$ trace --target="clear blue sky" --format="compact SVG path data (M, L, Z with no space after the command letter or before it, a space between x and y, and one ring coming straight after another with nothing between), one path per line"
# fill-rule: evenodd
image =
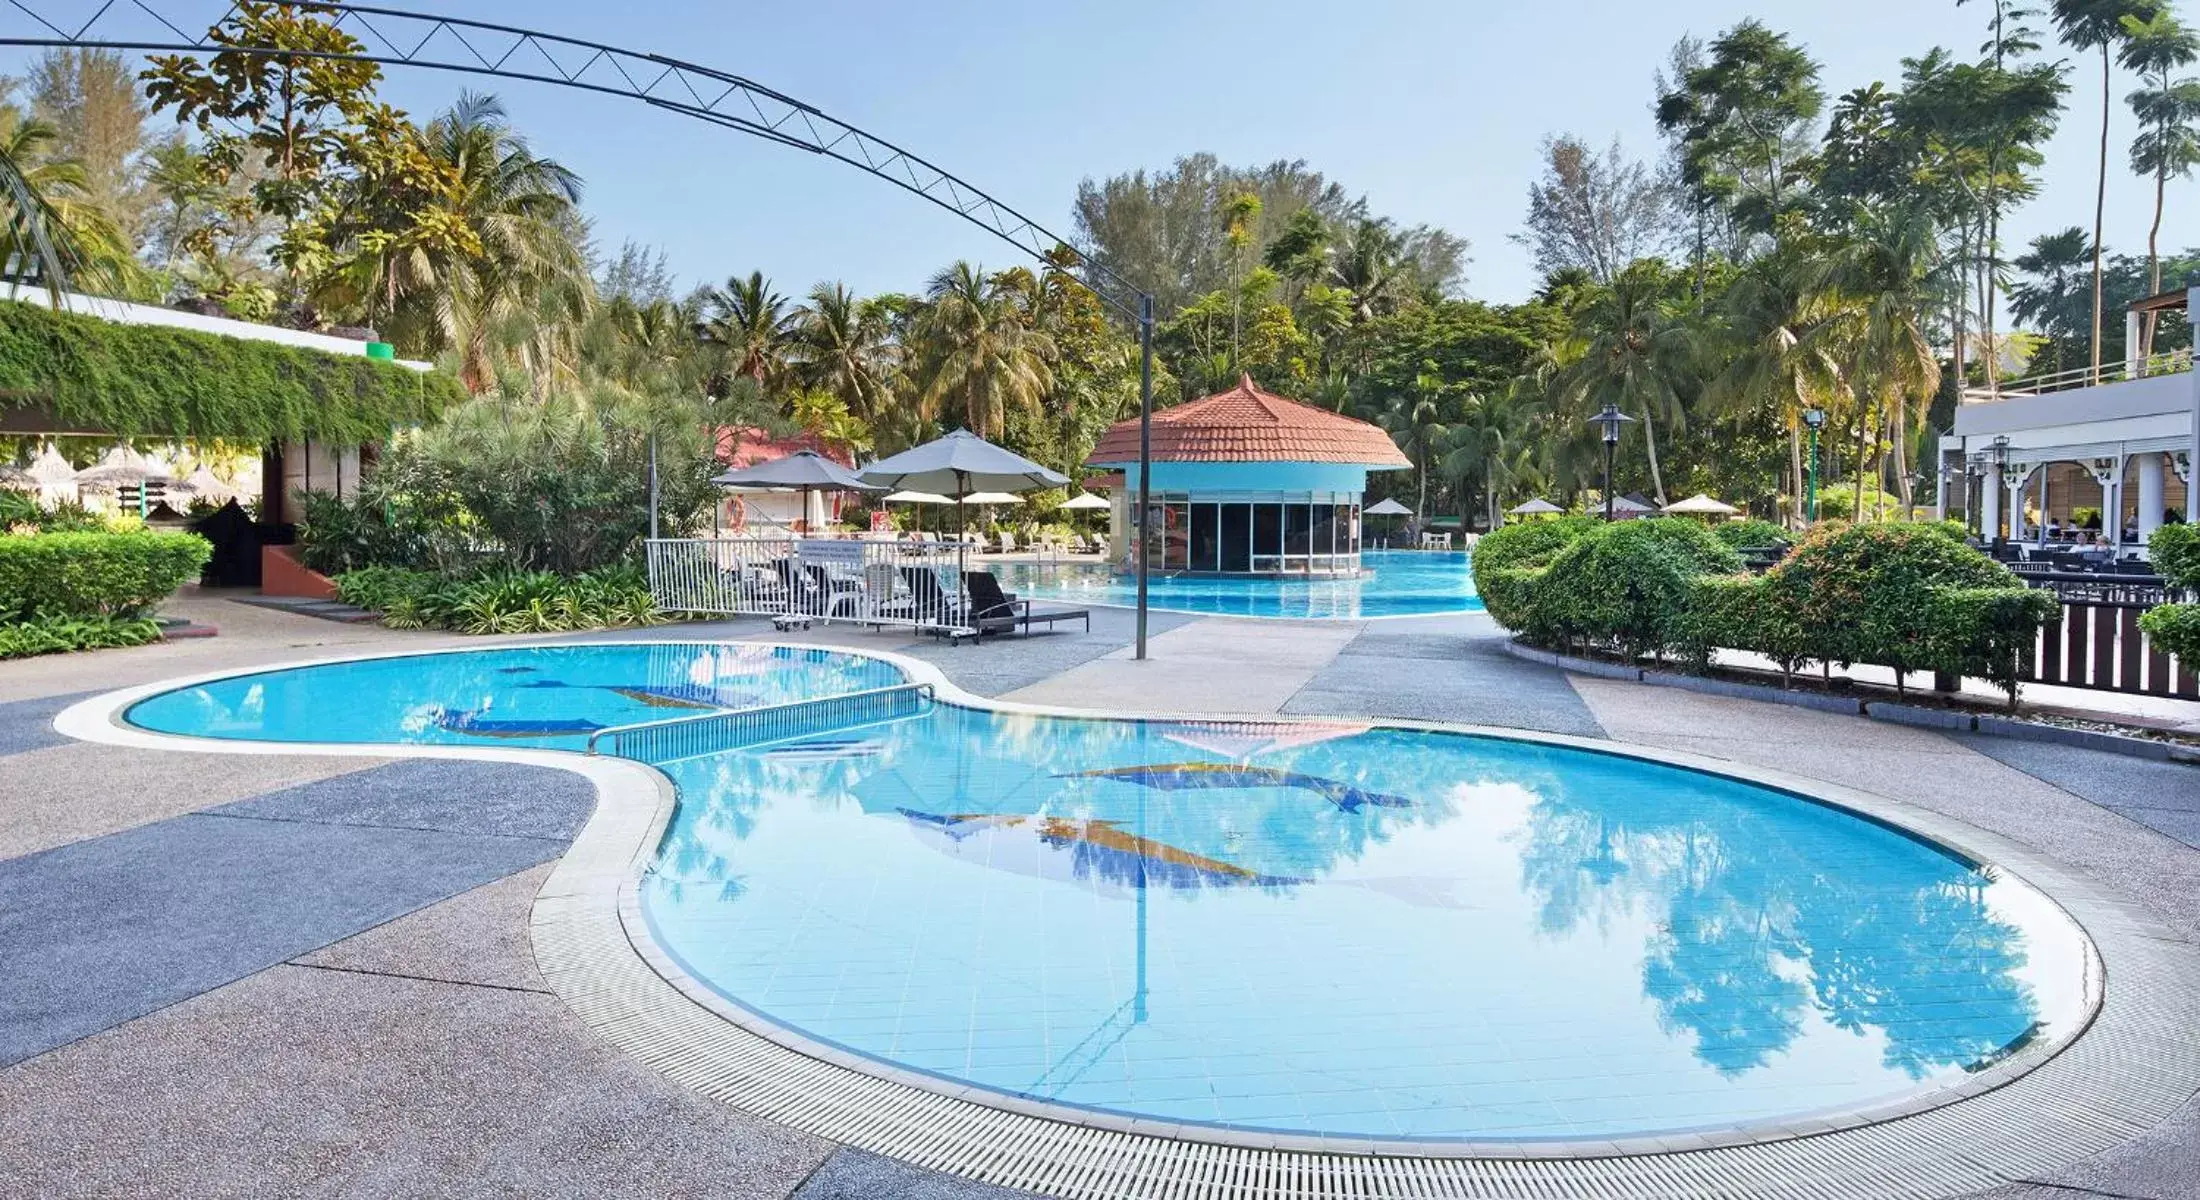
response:
M1340 5L1299 0L1129 0L1077 6L1009 0L944 3L727 3L723 0L391 0L664 53L746 74L924 154L1066 234L1077 182L1207 149L1235 164L1299 157L1402 221L1438 223L1473 241L1467 293L1499 302L1521 299L1535 283L1524 250L1512 244L1544 135L1567 130L1599 142L1616 134L1640 156L1658 149L1649 110L1653 71L1678 35L1709 36L1752 13L1803 41L1821 62L1828 94L1898 74L1900 58L1942 43L1968 56L1981 40L1985 6L1942 0L1847 0L1838 4L1675 0L1654 4L1600 0L1564 5L1457 0ZM614 247L624 237L664 247L690 283L761 268L790 294L835 277L863 290L910 289L957 256L1007 266L1015 252L976 229L848 168L627 102L514 83L496 88L539 147L582 172L601 240ZM2045 188L2008 229L2013 245L2044 229L2091 221L2098 89L2097 67L2087 61L2073 75L2075 107L2051 147ZM2107 243L2115 250L2142 251L2150 189L2124 171L2129 78L2118 77ZM395 72L387 92L421 116L447 103L465 82L439 73ZM2191 225L2195 184L2174 184L2164 246L2200 243Z

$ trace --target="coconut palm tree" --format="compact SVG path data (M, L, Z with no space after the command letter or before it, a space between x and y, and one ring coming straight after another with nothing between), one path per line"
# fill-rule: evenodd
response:
M775 392L786 378L795 343L793 336L801 315L781 293L775 292L761 272L752 272L747 278L729 277L724 286L709 289L704 298L704 320L698 332L704 341L721 351L730 374L749 378L768 393Z
M1704 395L1708 414L1738 423L1764 419L1767 409L1787 435L1789 454L1789 492L1796 526L1808 519L1802 443L1803 415L1809 409L1826 410L1842 389L1842 365L1815 331L1829 316L1824 300L1809 290L1792 255L1775 255L1753 261L1726 290L1720 310L1718 332L1726 348L1724 368L1711 379Z
M57 307L60 293L81 276L109 289L127 282L132 260L127 240L113 219L89 201L86 175L80 162L51 155L59 133L43 121L17 119L12 112L0 113L0 270L11 284L37 278Z
M1445 386L1433 362L1425 362L1409 386L1391 397L1381 416L1380 423L1400 449L1414 461L1418 488L1413 525L1417 531L1424 527L1431 458L1441 452L1446 433L1440 405Z
M2077 50L2099 49L2101 69L2101 121L2092 261L2092 303L2090 349L2090 368L2097 377L2101 362L2103 284L2102 245L2110 128L2112 51L2128 37L2122 21L2127 17L2150 19L2156 8L2155 0L2051 0L2051 14L2062 42Z
M455 350L462 382L476 395L494 386L498 360L508 355L528 366L570 376L572 345L593 298L578 207L583 187L577 175L560 163L534 153L495 96L470 92L419 131L416 148L426 164L405 177L427 191L388 190L367 179L334 224L335 240L348 251L335 270L315 283L314 297L323 306L356 310L394 342L423 355Z
M1938 226L1922 211L1898 211L1867 219L1856 236L1839 245L1809 271L1808 288L1834 298L1836 312L1812 335L1842 346L1841 359L1852 364L1849 372L1874 426L1887 429L1903 451L1901 470L1897 472L1899 495L1906 509L1911 503L1909 480L1914 419L1921 419L1940 385L1941 370L1924 325L1934 296L1931 284L1939 259ZM1859 514L1860 520L1862 466L1859 462Z
M1404 257L1405 243L1385 219L1361 219L1333 249L1330 262L1331 284L1349 294L1353 318L1364 322L1394 310L1407 299L1411 287L1410 269Z
M1655 498L1660 508L1667 502L1657 450L1658 427L1675 432L1686 426L1687 414L1683 392L1696 383L1697 339L1684 314L1668 301L1663 279L1639 266L1624 271L1581 313L1578 327L1585 340L1580 354L1553 382L1563 410L1579 415L1596 412L1609 403L1642 421Z
M928 421L947 411L959 411L968 429L982 438L992 436L1004 425L1008 409L1035 410L1054 385L1051 365L1057 352L1051 337L1027 325L1012 285L962 260L934 275L928 286L925 308L916 321L914 354L920 410Z
M837 282L818 284L796 316L792 338L795 377L804 388L823 391L839 398L846 412L867 423L891 403L888 327L884 310Z
M2200 78L2173 78L2173 73L2200 58L2200 35L2183 25L2165 3L2148 21L2127 15L2122 19L2126 38L2118 60L2141 77L2143 86L2126 97L2142 128L2130 149L2134 173L2152 177L2155 187L2153 215L2148 237L2149 296L2162 290L2158 244L2168 179L2187 177L2200 162ZM2147 312L2139 352L2142 359L2151 355L2158 312Z
M1475 485L1480 484L1488 529L1498 527L1502 491L1534 466L1536 442L1530 435L1535 390L1533 380L1516 380L1506 386L1487 393L1467 395L1458 418L1449 425L1438 469L1460 487L1462 513Z

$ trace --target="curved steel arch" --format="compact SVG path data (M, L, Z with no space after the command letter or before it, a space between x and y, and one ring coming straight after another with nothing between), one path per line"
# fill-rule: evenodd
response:
M333 0L295 0L294 7L327 15L364 47L358 54L312 54L226 45L212 40L212 30L236 10L231 2L197 35L162 13L184 0L104 0L81 22L44 16L26 0L5 0L0 9L0 46L79 48L174 54L258 53L273 57L315 57L447 71L546 84L622 97L843 162L951 212L1044 263L1057 246L1067 248L1087 271L1080 284L1136 323L1141 343L1141 423L1138 509L1141 518L1150 508L1150 439L1153 313L1151 295L1027 216L962 179L901 147L752 79L679 59L507 25ZM1136 658L1147 658L1148 554L1133 552L1137 584Z

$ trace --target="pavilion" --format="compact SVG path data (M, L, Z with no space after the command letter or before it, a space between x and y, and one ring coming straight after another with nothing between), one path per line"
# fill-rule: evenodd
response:
M1151 414L1151 503L1164 531L1150 567L1171 572L1236 575L1345 575L1360 571L1361 506L1369 471L1411 468L1411 462L1378 426L1264 391L1245 375L1233 389ZM1086 464L1123 473L1111 479L1111 561L1126 562L1139 482L1139 421L1134 417L1105 431Z

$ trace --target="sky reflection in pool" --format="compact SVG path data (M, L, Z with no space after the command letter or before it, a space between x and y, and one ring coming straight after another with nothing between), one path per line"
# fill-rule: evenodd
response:
M997 715L943 706L925 718L672 764L684 800L643 895L658 940L721 993L812 1036L922 1071L1048 1100L1168 1119L1359 1136L1423 1138L1597 1137L1739 1124L1845 1107L1964 1075L2027 1039L2071 1033L2083 1012L2083 936L2037 893L1869 821L1732 780L1562 748L1350 725L1140 724Z

